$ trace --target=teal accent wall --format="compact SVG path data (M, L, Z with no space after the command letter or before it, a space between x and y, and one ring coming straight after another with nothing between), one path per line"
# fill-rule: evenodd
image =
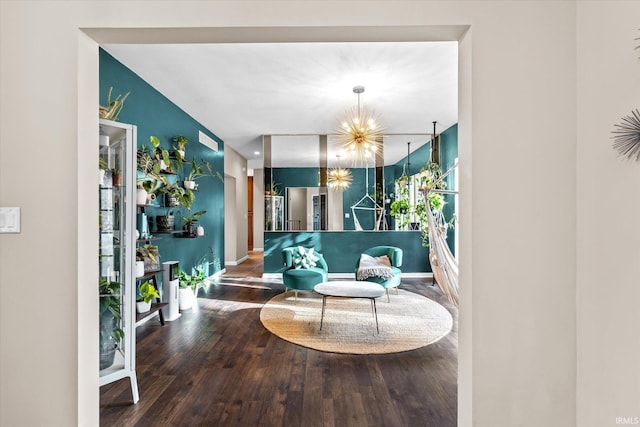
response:
M440 157L442 171L445 172L453 166L458 155L458 125L456 124L450 127L440 134ZM424 144L411 154L410 159L410 164L407 170L407 175L412 175L418 173L421 169L426 167L429 160L430 153L431 141L426 144ZM385 168L385 186L388 194L394 194L394 181L402 175L403 167L407 162L407 156L397 162L394 166ZM453 217L455 210L455 195L445 195L445 200L446 204L443 210L444 215L447 220ZM447 243L454 256L456 252L453 228L449 228L448 232ZM452 172L445 180L448 189L458 188L454 180L454 175ZM391 219L391 223L393 224L393 218L388 215ZM392 168L389 174L387 168ZM389 206L387 205L387 213L389 213Z
M323 255L328 264L330 273L354 273L356 262L363 251L371 247L379 245L386 245L395 246L403 249L403 263L401 270L406 273L425 272L430 272L431 270L428 260L428 251L422 247L420 233L416 231L321 231L317 232L265 232L264 273L280 273L283 267L282 248L299 245L307 248L312 247Z
M286 187L319 187L319 168L288 167L290 168L272 168L272 181L278 191L278 195L284 196Z
M350 218L343 218L344 231L296 232L265 232L264 272L269 273L281 272L282 262L281 250L285 247L301 245L307 247L314 247L323 254L332 273L352 272L355 261L363 250L376 245L390 245L402 248L405 254L402 271L407 272L432 272L428 259L428 249L422 246L420 233L416 231L355 231L351 208L366 192L365 168L351 168L353 179L352 184L343 194L343 213L349 213ZM318 168L287 168L277 172L274 168L274 182L284 183L288 186L317 186ZM458 130L457 123L440 134L441 164L443 172L451 167L458 155ZM430 141L411 153L411 162L407 174L415 174L427 165L430 153ZM402 175L403 165L408 161L404 157L397 164L385 167L385 188L388 196L393 193L395 179ZM455 200L453 195L446 195L444 213L447 219L452 218L455 208ZM369 216L364 215L358 219L365 230L373 228L373 215ZM369 194L374 197L374 169L369 167ZM448 243L451 250L455 254L454 230L449 229ZM448 188L456 188L453 173L446 180ZM389 229L393 230L393 219L388 215ZM388 214L389 205L385 205ZM280 191L284 192L283 184Z
M203 159L212 164L214 170L224 177L224 145L223 141L138 76L105 51L100 48L99 59L100 105L106 105L109 88L112 87L112 99L119 94L130 93L118 118L119 122L137 125L137 145L139 149L143 144L150 148L149 138L153 134L160 139L162 147L171 149L173 144L171 139L179 134L184 135L190 140L186 147L186 159L190 160L194 158ZM160 262L178 260L182 269L190 273L193 266L204 256L211 258L211 250L223 263L224 257L224 181L218 178L203 178L198 181L199 185L195 201L192 207L192 211L204 210L208 212L200 218L199 222L205 229L206 236L198 238L179 238L169 234L156 234L163 239L151 242L158 245L161 258ZM215 152L198 142L200 130L219 143L219 151ZM173 208L177 228L182 228L182 214L186 212L186 208ZM166 209L149 207L145 209L149 216L161 215ZM170 177L171 181L180 178L177 176ZM215 273L210 265L209 274Z
M458 155L458 125L456 124L441 133L440 150L441 148L441 168L444 173L453 166ZM447 220L453 217L455 210L455 195L445 195L446 204L443 209L443 214ZM452 253L455 255L456 253L454 229L450 227L447 234L447 242ZM453 189L458 188L458 183L455 183L455 175L453 171L445 180L447 184L447 189Z

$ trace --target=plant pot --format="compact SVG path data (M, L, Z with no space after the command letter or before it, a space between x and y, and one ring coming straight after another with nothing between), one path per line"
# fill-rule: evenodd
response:
M178 292L179 300L179 308L182 312L182 310L186 310L192 308L196 298L193 290L190 286L186 288L179 288L179 294Z
M183 183L185 189L194 190L196 187L196 182L194 181L189 181L185 180Z
M172 231L174 226L174 216L172 215L162 215L160 216L156 216L156 225L158 230L161 231Z
M138 278L144 276L145 272L145 262L143 261L136 261L135 270L136 278Z
M183 236L188 237L196 237L197 235L197 229L195 225L192 225L188 224L183 226Z
M137 301L136 304L136 309L137 313L145 313L149 311L151 307L151 302L139 301Z
M139 205L143 205L147 204L148 196L148 194L144 188L138 188L136 191L136 204Z
M164 199L164 206L167 207L175 207L180 206L178 199L168 194L165 194Z
M185 158L185 151L183 150L176 150L179 154L182 160L186 159Z
M204 236L205 233L204 228L203 226L198 226L196 230L196 235L199 237Z

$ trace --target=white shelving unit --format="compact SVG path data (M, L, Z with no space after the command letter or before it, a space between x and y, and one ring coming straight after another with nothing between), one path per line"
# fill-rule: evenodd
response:
M139 397L135 367L135 270L136 184L136 126L100 119L100 145L99 152L102 165L109 167L100 173L99 191L100 195L100 247L99 268L100 280L120 284L119 289L112 295L100 295L101 310L100 331L100 359L99 382L101 386L125 378L130 378L133 402L137 403ZM113 170L120 171L119 183L114 177ZM112 316L115 311L119 316Z

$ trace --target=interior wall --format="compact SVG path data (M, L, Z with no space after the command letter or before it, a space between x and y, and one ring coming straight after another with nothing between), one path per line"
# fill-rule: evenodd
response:
M96 339L97 319L87 315L97 299L97 289L85 290L96 278L97 238L91 235L98 222L91 214L96 207L94 150L83 145L95 138L97 95L97 49L78 28L114 28L105 30L86 30L96 41L201 40L220 40L226 33L206 31L202 27L241 27L236 40L406 40L412 37L461 37L456 28L426 26L448 24L470 26L473 37L465 34L460 73L468 79L461 84L460 139L461 188L461 297L459 361L463 375L459 379L460 425L482 427L507 426L576 426L576 217L581 221L578 229L598 242L585 201L595 146L576 157L577 101L598 93L599 88L586 89L582 80L576 93L576 45L597 40L596 54L616 47L591 11L581 15L580 32L576 32L576 1L533 1L502 2L480 1L382 1L369 4L364 14L361 1L321 1L167 2L151 4L145 1L78 2L0 2L0 205L22 207L22 233L0 236L0 425L97 425L98 391L95 386ZM640 360L636 319L625 309L614 320L591 330L585 316L594 312L597 277L586 280L581 272L579 307L579 339L598 342L605 328L617 345L625 337L624 355L615 361ZM579 411L595 408L607 414L620 410L615 395L603 397L595 385L580 394ZM25 283L25 271L34 271L34 248L38 248L37 269L47 273L47 288L56 292L32 292L24 299L24 287L8 285ZM579 267L596 260L600 266L619 265L620 252L580 248ZM581 373L594 366L596 360L608 360L616 346L580 347ZM637 16L637 2L608 1L583 2L602 9L601 19L615 6L618 15ZM606 237L612 248L627 249L638 225L625 221L625 231ZM42 219L43 206L52 207L67 226L52 227ZM614 274L618 284L636 280L638 272L626 264ZM51 172L54 158L56 186L66 191L43 191L43 173ZM609 304L628 308L633 291L618 292ZM638 376L637 366L619 366L613 371L617 377L627 369L629 382ZM579 126L607 120L591 116L600 106L581 117ZM581 151L588 142L606 145L601 131L580 143ZM620 189L631 190L631 178L638 182L635 168ZM605 371L596 375L596 382L612 386ZM576 215L576 178L583 195ZM510 214L496 215L498 205L508 205ZM637 208L637 202L626 200L627 215ZM28 159L29 170L43 172L24 174L24 162L15 159ZM631 106L621 106L612 119L628 111ZM627 381L616 393L630 391ZM607 20L607 30L615 30L615 24ZM187 29L176 34L167 27ZM135 27L145 27L144 39ZM605 75L616 77L613 66ZM607 93L603 107L612 104ZM604 179L594 187L605 189ZM23 316L27 310L39 316ZM620 197L639 192L625 191Z
M225 252L224 263L230 265L237 265L237 256L238 237L237 228L237 219L235 213L235 207L237 202L236 185L236 181L235 177L225 175L225 215L226 219L225 224L225 239L224 244Z
M577 403L578 425L588 427L640 424L640 311L637 306L640 299L640 252L638 245L640 238L640 163L622 159L612 147L612 132L623 117L640 108L640 47L640 1L628 2L578 2L578 62L577 66L578 110L578 160L577 273Z
M225 188L225 219L229 214L234 217L225 228L227 230L232 227L235 241L234 245L234 251L230 254L225 250L225 262L230 261L236 263L245 259L248 255L248 211L247 206L248 202L247 195L247 161L234 150L230 147L225 147L225 165L224 163L225 176L229 176L234 178L233 188L234 196L233 201L228 198L226 186ZM227 243L225 238L225 248Z
M264 169L254 169L254 180L253 184L254 190L254 208L254 251L260 251L264 249L264 173Z

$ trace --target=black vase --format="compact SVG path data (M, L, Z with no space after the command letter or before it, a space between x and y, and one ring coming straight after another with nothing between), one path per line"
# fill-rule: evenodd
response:
M163 215L161 216L156 216L156 220L157 230L160 231L172 231L174 226L174 216L172 215Z
M195 225L191 224L185 224L183 228L184 231L183 236L188 237L197 237L197 228Z

